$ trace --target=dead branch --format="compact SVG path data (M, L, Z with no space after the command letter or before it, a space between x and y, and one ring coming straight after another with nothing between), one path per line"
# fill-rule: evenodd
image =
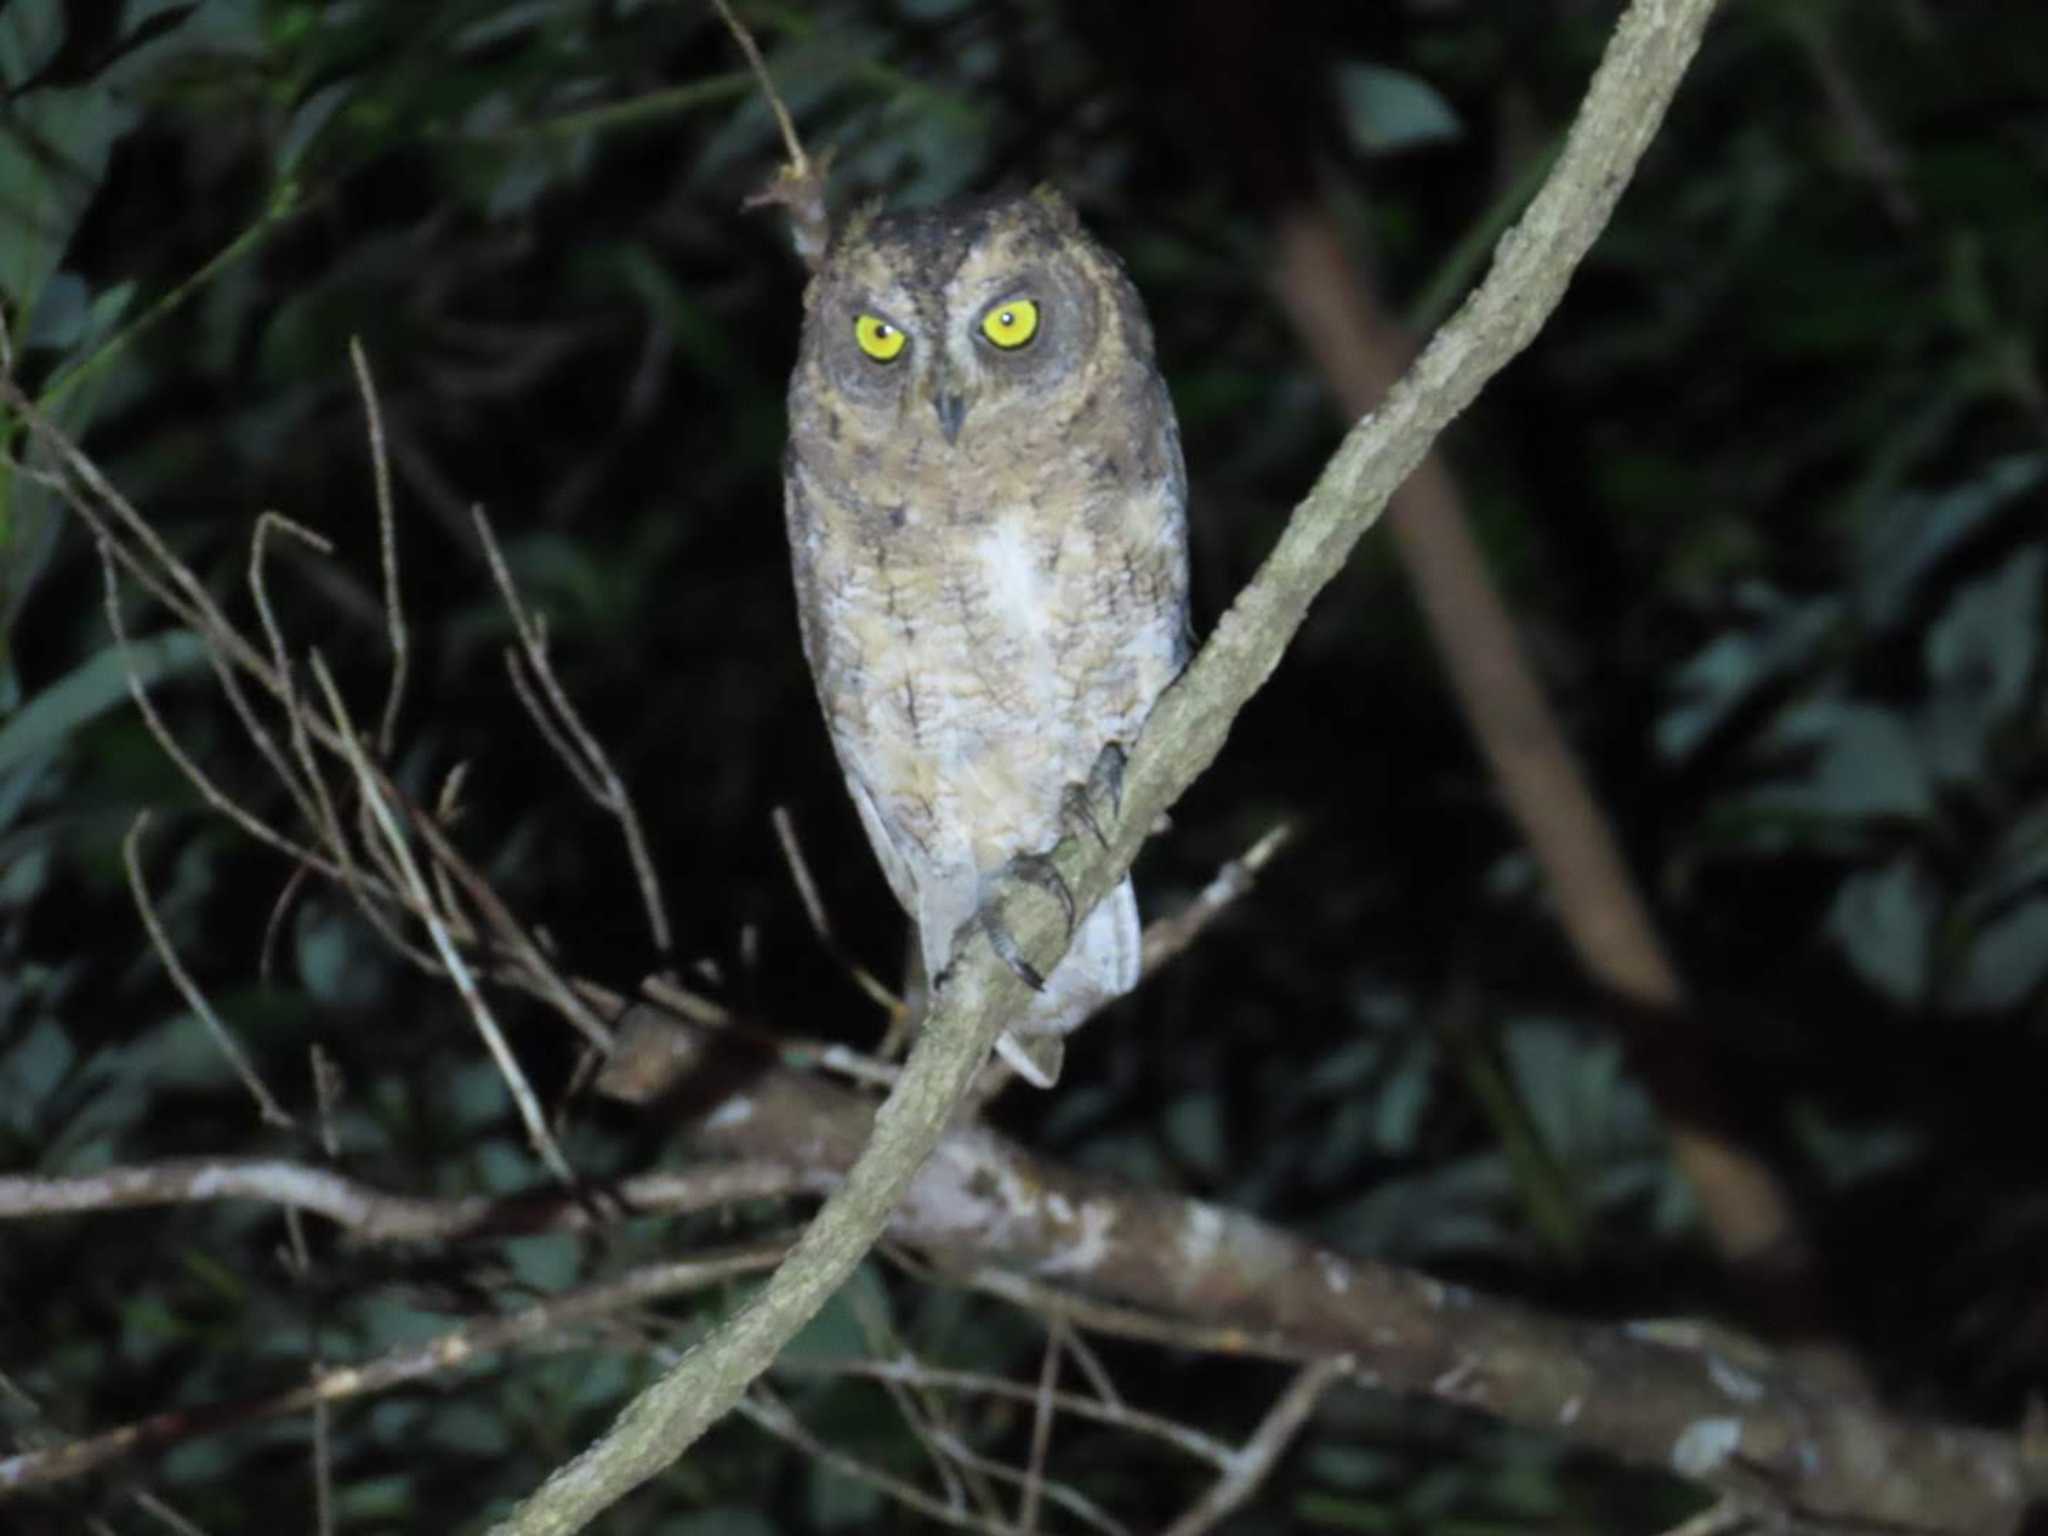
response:
M921 1250L942 1275L1092 1330L1216 1353L1310 1362L1349 1354L1358 1384L1459 1405L1636 1465L1673 1471L1791 1520L1960 1533L2008 1533L2029 1499L2048 1495L2048 1468L2036 1466L2018 1437L1895 1417L1864 1397L1839 1394L1759 1352L1732 1350L1710 1335L1645 1325L1595 1326L1544 1316L1513 1303L1316 1245L1245 1213L1055 1165L981 1125L955 1124L889 1220L892 1242ZM867 1141L876 1106L858 1094L756 1057L746 1088L704 1108L687 1130L698 1153L791 1164L815 1175L851 1165ZM643 1033L655 1027L651 1012L626 1032L598 1090L656 1103L675 1081L650 1062L678 1059ZM694 1030L693 1062L749 1047L732 1036Z
M450 1242L552 1231L587 1231L606 1221L654 1214L675 1215L721 1207L739 1201L821 1193L822 1181L782 1163L734 1161L640 1174L611 1185L576 1192L548 1189L500 1197L425 1198L392 1193L332 1170L286 1159L224 1157L177 1159L74 1175L0 1175L0 1221L231 1200L257 1201L317 1214L342 1227L362 1244Z

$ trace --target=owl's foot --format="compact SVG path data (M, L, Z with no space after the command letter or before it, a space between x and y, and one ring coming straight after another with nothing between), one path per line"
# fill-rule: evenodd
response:
M1071 834L1078 836L1083 831L1092 836L1099 846L1108 847L1108 839L1095 810L1096 803L1107 803L1113 815L1121 811L1123 781L1127 757L1119 743L1111 742L1103 747L1085 782L1068 785L1062 795L1062 817Z
M1023 881L1048 892L1060 902L1070 936L1077 920L1077 910L1071 891L1051 859L1041 854L1018 854L1009 859L992 877L993 899L985 897L975 919L999 957L1032 991L1044 991L1045 980L1024 954L1004 920L1000 911L1001 885L1005 880Z

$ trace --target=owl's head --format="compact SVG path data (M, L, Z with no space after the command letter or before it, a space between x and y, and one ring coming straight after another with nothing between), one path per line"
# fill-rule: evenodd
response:
M951 204L934 210L858 215L835 240L807 293L799 387L827 386L834 408L829 430L925 456L943 450L966 450L987 433L1041 437L1086 407L1104 373L1130 364L1150 371L1150 336L1137 295L1114 257L1088 237L1063 197L1045 188L1025 196Z

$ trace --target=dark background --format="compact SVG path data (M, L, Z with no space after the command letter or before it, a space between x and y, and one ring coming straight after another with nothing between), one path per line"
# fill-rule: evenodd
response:
M1829 1318L1902 1410L2011 1426L2047 1366L2048 722L2041 657L2048 465L2048 13L2033 5L1747 0L1727 5L1635 183L1550 327L1443 443L1522 632L1685 971L1742 1125L1795 1190L1826 1254ZM470 762L463 843L574 969L626 985L655 965L617 836L536 740L504 681L504 621L468 519L489 509L568 686L634 791L662 868L682 958L715 966L714 990L775 1026L872 1045L883 1023L812 936L767 819L787 805L846 948L893 977L903 932L836 776L796 641L777 468L803 278L777 214L740 209L781 155L768 113L709 8L687 3L9 3L0 7L0 286L19 373L241 619L253 520L275 508L334 539L335 561L279 560L286 627L337 664L367 719L386 677L369 454L346 346L359 337L375 372L394 458L413 674L398 763L416 791ZM1138 870L1146 910L1169 911L1280 818L1294 845L1196 949L1075 1040L1055 1094L1005 1099L997 1119L1057 1156L1243 1206L1346 1247L1593 1317L1741 1314L1665 1154L1656 1114L1486 778L1383 537L1371 536ZM740 6L842 207L1054 181L1128 265L1150 305L1190 464L1198 630L1248 578L1343 428L1269 295L1272 221L1306 199L1331 206L1389 307L1432 324L1484 267L1480 229L1510 213L1569 119L1616 12L1606 3L1091 6L843 0ZM56 1172L198 1152L315 1152L261 1127L150 953L128 898L118 847L138 808L156 808L150 878L180 952L289 1105L310 1104L306 1046L318 1040L346 1072L343 1167L398 1190L451 1194L538 1181L501 1088L455 1000L399 966L331 893L298 893L264 982L261 938L289 869L208 813L125 704L89 541L38 486L10 476L0 531L0 1164ZM274 1214L226 1207L35 1222L0 1235L0 1365L64 1434L279 1385L318 1339L339 1360L429 1332L480 1295L562 1285L692 1239L673 1225L594 1242L544 1237L404 1260L343 1249L318 1230L315 1283L285 1277ZM1350 1395L1326 1412L1237 1531L1635 1531L1680 1518L1683 1496L1477 1420ZM341 1409L335 1439L345 1529L427 1529L467 1521L591 1437L641 1367L597 1350L498 1363L459 1384ZM921 1529L749 1430L731 1426L605 1530ZM309 1518L303 1422L199 1441L145 1470L148 1484L213 1532ZM1031 1321L874 1269L855 1292L935 1359L1029 1374L1041 1341ZM1240 1435L1274 1384L1260 1369L1124 1347L1109 1351L1129 1394ZM1199 1486L1084 1427L1064 1426L1053 1469L1143 1529ZM183 742L232 793L279 817L287 809L190 656L156 690ZM891 1465L919 1456L873 1389L786 1385L820 1435ZM572 1111L571 1155L597 1176L682 1156L658 1124L594 1100ZM30 1528L142 1527L120 1476L26 1508ZM507 1003L518 1046L551 1101L571 1065L564 1031ZM975 1429L1013 1457L1025 1430L995 1415ZM821 1324L874 1347L848 1304ZM136 634L167 622L130 594Z

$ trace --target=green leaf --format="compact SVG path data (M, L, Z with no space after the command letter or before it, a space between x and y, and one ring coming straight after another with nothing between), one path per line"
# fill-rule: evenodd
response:
M2048 454L2013 455L1993 462L1978 478L1946 492L1933 495L1907 494L1894 499L1865 537L1858 583L1862 603L1871 623L1885 626L1901 617L1922 583L1940 561L1991 520L2036 487L2048 473Z
M1748 625L1716 637L1676 673L1673 690L1679 701L1657 721L1655 740L1661 756L1681 761L1710 737L1757 690L1807 663L1841 616L1841 603L1829 597L1800 602L1789 601L1764 583L1747 583L1737 594L1738 602L1756 616Z
M1754 808L1805 813L1836 820L1890 817L1921 818L1932 809L1933 797L1928 772L1912 728L1903 716L1874 705L1834 698L1820 698L1797 704L1782 713L1767 736L1768 748L1807 754L1803 770L1752 793L1744 802Z
M868 1354L868 1335L859 1318L864 1312L868 1317L890 1318L891 1308L886 1290L873 1264L863 1263L783 1351L791 1358L844 1359Z
M1876 871L1858 871L1843 882L1829 911L1825 930L1840 946L1852 967L1865 982L1900 1005L1913 1005L1923 997L1928 981L1934 926L1939 913L1939 892L1910 855Z
M1935 771L1947 779L1968 780L1982 773L1987 736L2023 705L2039 651L2044 563L2048 563L2048 552L2035 545L2012 557L2000 572L1962 587L1926 637L1926 665L1934 693L1926 708L1924 736Z
M2048 976L2048 898L2027 903L1985 928L1971 947L1962 974L1946 999L1952 1007L1965 1012L1988 1012L2012 1008L2036 990Z
M561 1290L572 1284L580 1272L584 1246L572 1234L554 1233L510 1239L504 1245L504 1253L514 1273L523 1283L543 1292Z
M1455 112L1434 88L1415 75L1372 64L1344 63L1336 68L1336 86L1345 128L1354 146L1366 154L1383 155L1432 144L1453 141L1463 136L1463 127Z
M65 1029L54 1020L46 1018L38 1021L4 1057L0 1057L0 1122L24 1136L32 1131L39 1107L50 1098L76 1061L76 1052Z
M199 667L206 651L198 635L178 629L133 642L126 648L111 645L58 681L41 691L0 729L0 773L30 758L64 743L82 725L129 699L126 670L130 666L146 685Z

